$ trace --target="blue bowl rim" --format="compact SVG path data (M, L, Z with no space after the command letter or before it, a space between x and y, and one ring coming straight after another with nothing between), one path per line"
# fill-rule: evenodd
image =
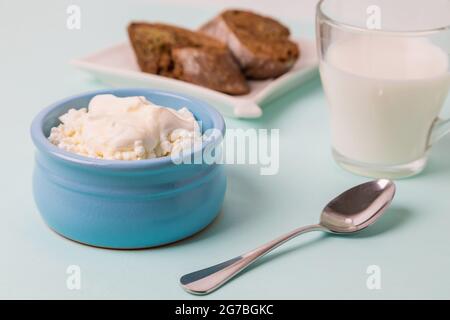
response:
M101 94L125 94L132 91L141 92L143 96L147 92L153 94L168 96L192 102L200 106L206 110L213 124L212 128L220 130L223 137L225 133L225 123L221 114L215 109L204 101L186 95L164 90L156 90L145 88L120 88L116 89L108 89L94 90L67 97L56 102L45 108L38 113L33 120L30 129L30 133L34 144L38 150L45 153L58 160L85 167L92 167L122 171L127 170L155 169L165 167L176 166L170 156L148 159L132 161L116 160L106 160L87 157L66 151L52 144L44 134L43 129L43 122L51 111L72 100L78 99L85 96ZM212 143L211 139L202 145L202 151Z

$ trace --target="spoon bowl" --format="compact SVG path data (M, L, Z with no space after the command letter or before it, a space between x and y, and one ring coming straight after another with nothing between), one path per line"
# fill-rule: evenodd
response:
M323 210L320 220L320 225L324 227L333 233L351 233L360 231L372 224L385 212L392 200L395 194L396 189L395 184L391 181L384 178L379 180L371 181L354 187L346 191L331 201Z

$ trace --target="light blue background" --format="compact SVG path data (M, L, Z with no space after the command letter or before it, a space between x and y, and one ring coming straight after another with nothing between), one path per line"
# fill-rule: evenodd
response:
M113 251L87 247L62 238L48 229L38 214L31 195L31 178L34 150L28 132L31 119L42 108L62 97L105 86L67 65L69 60L126 39L125 27L132 19L157 20L195 27L215 14L224 4L220 1L196 6L185 1L148 1L0 1L0 85L1 89L0 144L1 148L0 187L0 298L83 298L196 299L285 298L289 299L332 298L450 298L450 137L446 137L433 149L427 169L420 176L398 182L398 193L392 207L378 224L357 236L345 237L330 237L319 234L308 234L291 242L265 258L256 266L215 293L203 298L191 296L180 289L178 279L182 274L217 263L242 253L295 227L316 222L325 203L346 188L368 180L342 171L332 160L329 148L326 101L318 78L265 107L262 119L250 121L226 119L229 128L280 128L280 174L273 176L259 176L259 167L242 165L228 166L229 185L222 213L212 225L196 236L173 245L143 251ZM313 16L299 13L299 19L284 18L295 35L313 35ZM82 12L82 28L76 32L66 29L66 8L71 3L80 5ZM78 292L66 289L66 268L71 264L80 265L82 274L82 288ZM366 286L366 268L373 264L381 266L382 290L368 290ZM282 18L290 1L277 1L277 6L269 13Z

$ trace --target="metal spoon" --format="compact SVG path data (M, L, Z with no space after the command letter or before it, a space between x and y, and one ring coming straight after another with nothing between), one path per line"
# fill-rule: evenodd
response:
M181 277L180 281L181 285L187 292L200 295L210 293L221 286L258 259L284 243L304 233L311 231L322 231L337 234L347 234L359 231L370 225L378 219L385 211L393 199L395 192L395 185L391 180L381 179L362 184L352 188L343 193L331 201L324 209L321 215L320 223L318 224L298 228L262 246L242 255L211 267L187 274Z

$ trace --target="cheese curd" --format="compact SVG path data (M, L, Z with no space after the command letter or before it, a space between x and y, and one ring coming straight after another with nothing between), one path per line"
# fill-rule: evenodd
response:
M108 94L98 95L91 99L88 108L72 109L58 119L62 122L57 127L53 127L48 138L51 143L67 151L81 155L95 158L113 160L138 160L156 158L178 153L197 146L202 140L200 128L192 113L186 107L177 111L173 109L162 107L151 103L143 97L127 97L123 98Z

